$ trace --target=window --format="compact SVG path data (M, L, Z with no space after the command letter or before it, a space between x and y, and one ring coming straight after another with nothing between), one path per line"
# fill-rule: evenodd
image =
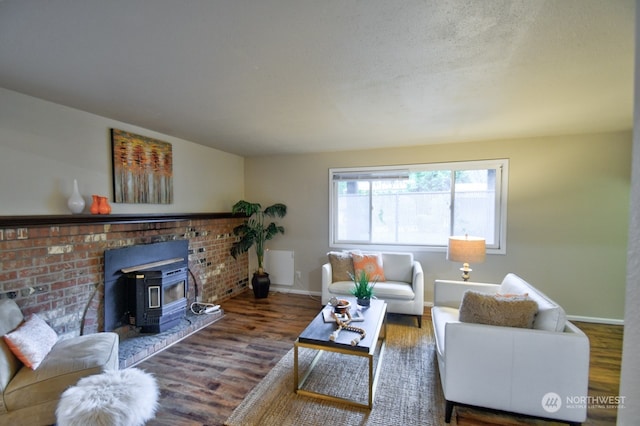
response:
M411 247L415 249L446 247L449 236L466 234L485 238L488 250L495 253L505 253L508 159L499 160L409 165L397 167L336 168L329 170L330 188L330 243L331 247L376 246L394 246Z

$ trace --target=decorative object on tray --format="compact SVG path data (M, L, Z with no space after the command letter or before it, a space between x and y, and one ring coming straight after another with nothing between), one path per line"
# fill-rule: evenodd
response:
M78 214L82 213L85 207L85 201L79 191L78 187L78 183L75 178L73 181L73 191L67 202L68 207L73 214Z
M354 288L350 291L357 299L357 303L359 306L366 307L370 306L370 300L374 295L374 287L377 281L377 278L370 280L369 276L365 270L359 270L355 275L349 274L351 278L354 282Z
M334 312L337 314L346 314L349 309L351 305L351 304L348 300L344 299L342 299L332 298L329 303L334 307Z
M253 276L252 282L255 298L266 298L269 292L270 282L269 275L263 269L265 242L272 239L276 235L280 233L284 234L284 227L279 226L272 222L267 225L265 223L265 216L283 218L287 212L287 208L285 204L277 203L263 209L260 203L250 203L244 200L240 200L233 206L232 211L233 214L242 213L248 217L243 224L236 226L233 230L233 234L241 238L232 245L230 252L234 260L238 256L248 251L251 247L255 245L255 250L258 262L258 269Z
M335 322L337 317L341 320L347 319L347 314L335 314L334 307L328 306L322 311L324 322ZM362 311L358 309L351 309L350 312L352 322L360 322L364 321L364 317Z
M356 346L366 335L366 331L361 328L349 325L352 321L352 316L349 309L350 302L344 299L338 299L334 297L330 300L329 304L335 307L334 309L329 311L331 316L335 321L338 327L329 337L329 340L334 341L336 340L339 334L343 329L349 331L355 332L360 334L360 336L353 339L350 342L352 346Z

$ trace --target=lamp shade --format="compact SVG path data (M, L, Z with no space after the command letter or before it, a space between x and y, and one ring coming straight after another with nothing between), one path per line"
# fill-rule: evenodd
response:
M447 254L447 260L468 263L479 263L484 262L486 253L486 245L485 238L465 236L453 236L449 238Z

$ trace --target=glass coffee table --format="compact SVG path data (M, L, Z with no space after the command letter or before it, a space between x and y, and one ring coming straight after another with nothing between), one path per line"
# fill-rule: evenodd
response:
M366 334L356 345L352 345L352 340L360 335L355 332L342 330L334 341L330 340L330 336L337 328L336 322L325 322L325 310L334 308L326 306L311 322L294 343L294 393L344 403L360 407L372 409L376 385L385 348L386 328L386 303L381 300L372 299L370 307L356 313L356 301L352 298L342 298L350 301L352 316L362 316L362 321L351 322L351 325L365 330ZM332 352L368 358L368 404L358 401L303 388L306 380L322 355L324 351ZM313 360L301 379L299 375L298 356L299 348L308 348L318 351ZM378 360L374 369L374 355L379 345Z

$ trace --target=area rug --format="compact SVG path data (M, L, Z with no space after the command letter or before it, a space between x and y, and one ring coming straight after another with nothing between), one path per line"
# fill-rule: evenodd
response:
M253 389L225 422L226 426L315 425L319 424L385 426L393 424L404 425L442 425L444 420L444 401L437 370L432 332L430 327L417 328L413 317L389 315L387 330L386 348L379 367L380 371L373 409L360 408L341 403L297 395L293 391L293 350L289 351L257 386ZM368 373L366 358L325 352L307 380L304 387L317 391L328 391L339 396L366 402ZM301 372L309 366L316 352L302 347L299 352L299 361Z

